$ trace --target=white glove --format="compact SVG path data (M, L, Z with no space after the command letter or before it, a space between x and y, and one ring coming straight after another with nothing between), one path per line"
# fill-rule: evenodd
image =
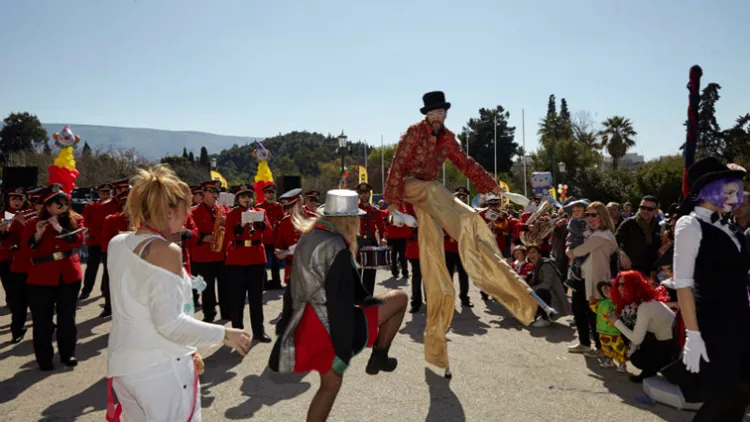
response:
M289 255L293 255L296 249L297 244L295 242L295 244L289 247L287 251L289 252Z
M410 215L402 213L398 211L393 211L392 216L392 221L394 225L400 227L406 225L413 228L417 227L418 224L416 219Z
M700 369L700 361L702 357L706 362L710 362L710 361L707 355L705 344L699 331L686 330L687 338L683 350L683 357L682 359L688 371L695 373L699 373Z

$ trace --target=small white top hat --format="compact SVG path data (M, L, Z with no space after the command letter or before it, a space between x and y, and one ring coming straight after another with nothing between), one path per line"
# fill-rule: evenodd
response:
M329 190L326 195L326 203L318 209L321 214L325 216L353 216L366 215L366 212L360 209L358 205L359 201L358 195L354 190L340 189L333 190Z

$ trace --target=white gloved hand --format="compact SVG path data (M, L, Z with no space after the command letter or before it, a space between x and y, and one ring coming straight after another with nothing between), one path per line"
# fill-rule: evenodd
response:
M695 373L699 373L700 369L700 361L702 357L706 362L710 362L710 361L707 355L705 344L699 331L686 330L687 338L683 350L683 357L682 359L688 371Z
M412 216L407 214L402 213L398 211L392 211L392 221L394 225L400 227L406 225L413 228L417 227L418 224L416 219Z
M289 247L287 251L288 251L290 255L293 255L296 249L297 244L295 242L295 244Z

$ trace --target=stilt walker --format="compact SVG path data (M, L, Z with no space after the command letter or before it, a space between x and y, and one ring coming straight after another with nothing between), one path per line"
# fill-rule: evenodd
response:
M445 263L443 239L443 229L458 242L461 259L470 277L477 286L507 308L518 320L527 325L533 321L540 303L548 313L554 313L513 270L502 257L493 234L482 219L468 205L456 200L446 188L436 180L444 160L449 159L482 191L503 195L503 190L486 170L463 151L452 132L443 125L450 106L442 92L431 92L423 95L424 107L420 110L427 118L409 127L396 147L383 194L395 224L405 224L413 218L398 211L404 201L414 205L420 225L418 237L421 268L427 295L427 321L424 339L426 361L446 370L445 377L451 377L445 336L450 326L454 311L455 291Z

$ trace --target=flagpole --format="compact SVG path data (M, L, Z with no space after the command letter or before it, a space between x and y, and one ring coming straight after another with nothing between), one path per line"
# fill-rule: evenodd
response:
M381 135L381 180L382 192L386 191L385 190L385 175L384 154L384 144L383 135Z
M527 181L526 154L525 131L525 111L526 110L522 109L522 140L524 153L522 158L523 162L523 169L524 177L523 175L524 187L524 196L528 197L527 190Z
M699 134L698 129L697 118L700 96L700 81L702 74L702 69L697 65L693 65L690 70L688 87L689 93L688 122L686 133L686 143L683 152L684 162L680 202L684 201L688 196L690 192L690 188L687 177L687 169L694 163L697 144Z

